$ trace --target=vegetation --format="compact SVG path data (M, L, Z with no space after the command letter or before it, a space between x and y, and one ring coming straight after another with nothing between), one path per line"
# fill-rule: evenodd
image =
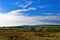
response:
M43 28L39 27L41 26L35 28L34 26L29 27L31 28L26 28L22 27L24 28L21 28L17 27L19 28L9 27L1 27L0 30L0 40L60 40L60 26L47 26Z

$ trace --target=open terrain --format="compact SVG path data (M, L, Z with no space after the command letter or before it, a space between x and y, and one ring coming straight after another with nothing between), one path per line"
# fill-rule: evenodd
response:
M60 25L59 27L55 27L49 26L50 27L40 28L41 27L34 28L34 26L31 26L31 28L17 28L9 27L11 28L5 27L0 28L0 40L60 40Z
M60 32L19 32L19 30L0 30L0 40L60 40Z

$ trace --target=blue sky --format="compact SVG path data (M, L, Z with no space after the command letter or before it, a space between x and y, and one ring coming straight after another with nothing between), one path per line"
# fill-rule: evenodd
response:
M4 25L5 26L5 25L11 25L12 26L12 23L13 25L24 25L25 24L25 25L35 25L35 24L50 24L50 25L60 25L60 18L59 17L60 17L60 0L0 0L0 15L1 15L0 18L1 19L0 22L2 23L0 25ZM3 21L1 22L2 19ZM9 23L9 24L6 24ZM13 24L16 23L16 24ZM8 15L9 15L9 16ZM4 17L3 17L4 16ZM3 19L4 19L4 20ZM14 20L15 19L15 20ZM23 20L23 21L22 21ZM27 21L26 21L27 20Z

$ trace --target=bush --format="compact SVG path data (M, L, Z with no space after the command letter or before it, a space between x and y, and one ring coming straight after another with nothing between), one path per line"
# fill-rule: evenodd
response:
M43 32L60 32L60 27L56 27L50 26L51 27L47 27L43 29Z

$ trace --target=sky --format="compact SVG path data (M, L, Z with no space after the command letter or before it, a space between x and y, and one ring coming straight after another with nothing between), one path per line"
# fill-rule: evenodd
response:
M60 25L60 0L0 0L0 26L14 26L27 25Z

